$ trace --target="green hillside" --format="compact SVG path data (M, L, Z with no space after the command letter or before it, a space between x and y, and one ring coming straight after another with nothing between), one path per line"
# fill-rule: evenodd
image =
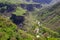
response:
M1 5L0 10L0 40L60 40L60 3L58 3L52 6L47 8L39 9L38 11L36 10L32 12L30 12L22 8L20 8L22 7L18 5L21 4L19 0L15 1L17 0L13 0L7 1L9 0L5 1L7 0L0 0L0 7ZM12 11L10 10L13 9ZM4 6L1 6L2 5Z
M56 4L51 7L46 8L41 10L40 11L38 15L39 18L37 19L41 20L41 21L45 26L54 30L58 30L56 29L60 28L60 3L58 3ZM39 16L39 14L40 14L40 15Z

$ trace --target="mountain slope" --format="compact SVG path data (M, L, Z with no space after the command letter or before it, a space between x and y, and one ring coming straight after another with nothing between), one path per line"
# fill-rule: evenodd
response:
M54 30L55 30L60 27L60 3L58 3L56 4L51 7L40 10L39 14L41 14L37 16L40 16L40 19L43 24L45 24L45 26L50 28Z
M59 31L60 31L60 29L58 29L58 27L56 25L59 25L60 26L60 23L59 22L60 22L60 13L59 12L60 12L60 3L56 4L54 6L46 8L45 7L43 9L35 10L35 11L29 12L29 11L25 11L26 10L21 8L21 6L20 6L20 0L17 0L17 1L16 0L10 0L9 2L8 0L6 1L6 0L0 0L0 3L2 3L0 4L0 40L60 40L60 32ZM28 9L32 6L30 4ZM55 29L58 29L58 30L54 31ZM9 10L9 12L7 12ZM12 10L11 12L10 10ZM6 2L8 2L6 3ZM9 9L7 10L7 9ZM39 11L37 12L37 11ZM19 1L19 2L18 1ZM12 9L13 9L13 10ZM53 25L52 24L53 24ZM55 26L56 26L56 27ZM56 28L57 27L57 28ZM52 29L52 30L51 30Z

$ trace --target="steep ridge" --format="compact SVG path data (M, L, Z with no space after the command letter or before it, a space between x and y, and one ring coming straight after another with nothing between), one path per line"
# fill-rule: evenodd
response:
M60 27L60 3L58 3L52 6L52 7L41 10L40 13L42 15L39 15L40 17L41 22L44 24L45 24L45 26L50 28L54 30L55 30Z

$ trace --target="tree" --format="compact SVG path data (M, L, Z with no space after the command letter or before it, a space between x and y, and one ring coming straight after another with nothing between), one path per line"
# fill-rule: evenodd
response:
M16 35L16 32L17 26L10 21L10 20L5 18L1 16L0 17L0 40L6 40L10 38L11 37Z

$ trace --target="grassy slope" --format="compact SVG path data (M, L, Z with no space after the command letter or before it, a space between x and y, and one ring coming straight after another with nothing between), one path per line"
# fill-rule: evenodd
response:
M7 40L7 39L10 39L10 40L32 40L35 39L35 40L44 40L47 38L41 36L38 39L37 38L35 38L36 36L34 36L36 34L32 35L33 32L30 32L30 31L33 31L34 26L35 28L38 27L37 23L35 25L34 22L35 22L35 19L33 19L34 17L32 18L32 16L30 16L30 18L29 18L30 20L29 20L29 24L26 25L30 25L30 27L32 27L32 29L31 29L27 26L27 28L29 31L28 31L29 33L26 33L25 31L21 30L20 29L18 30L15 28L16 27L15 24L14 24L11 22L12 24L10 24L10 21L6 20L4 17L3 20L1 20L2 18L0 17L1 19L0 19L0 25L2 25L2 28L0 27L0 31L2 31L0 32L2 34L0 37L1 40ZM48 10L47 9L43 10L41 12L43 12L44 14L42 14L42 16L41 16L41 20L43 24L47 24L48 23L48 24L51 24L51 21L49 21L49 20L52 20L53 23L58 19L59 20L59 15L56 16L55 10L53 10L51 12ZM51 33L52 36L54 36L56 33L58 34L57 32L55 32L49 29L44 27L43 25L42 28L43 30L40 31L45 31L45 32ZM51 16L52 15L53 16L53 13L55 15L54 18L51 17L51 18L49 18L49 20L46 20L46 17L49 17L49 15ZM51 39L54 40L55 38L50 38L49 40L51 40ZM17 14L19 13L19 11L16 13ZM12 4L15 4L15 3L12 3ZM21 10L21 12L24 12ZM45 20L42 20L42 19L45 19ZM30 22L31 22L31 25L30 25ZM5 34L5 36L3 36ZM43 35L42 33L41 35ZM1 38L1 36L3 37ZM58 9L56 8L58 10L59 8ZM47 25L44 25L47 26ZM48 27L50 27L48 26ZM8 29L10 29L8 30ZM2 1L3 2L3 1ZM55 8L54 8L55 9ZM46 10L47 10L47 11ZM58 11L57 11L58 12ZM59 13L58 14L59 14ZM30 18L31 18L31 19ZM51 19L52 18L52 19ZM27 19L28 20L28 19ZM55 20L55 21L54 21ZM59 24L59 23L58 23ZM12 25L12 26L11 26ZM33 26L33 27L32 26ZM29 30L30 29L30 30ZM2 33L1 32L2 32ZM57 35L58 36L58 35ZM57 39L56 40L57 40Z
M19 40L31 40L35 38L33 35L31 35L19 29L19 30L17 30L17 26L10 21L9 19L5 18L3 16L0 16L0 40L8 40L9 39L9 40L13 40L14 39L15 40L19 39ZM16 39L16 38L18 38ZM17 31L16 31L17 30Z
M53 6L49 8L44 8L46 9L40 10L39 14L40 12L40 15L37 15L40 17L39 21L40 19L42 23L46 25L45 26L50 28L54 30L57 30L55 29L60 28L60 3L56 4Z

